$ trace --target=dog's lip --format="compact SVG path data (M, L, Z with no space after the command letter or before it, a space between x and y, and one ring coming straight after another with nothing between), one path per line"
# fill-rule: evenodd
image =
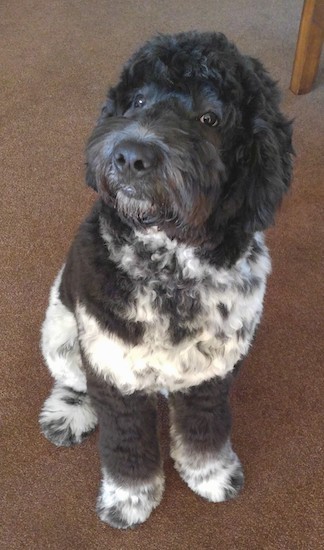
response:
M127 196L133 198L136 196L136 191L134 187L130 185L128 185L126 186L121 188L121 191Z
M122 187L117 191L115 198L115 206L119 212L120 212L126 217L143 221L143 223L151 223L151 218L156 215L156 206L149 200L144 197L132 196L128 195L125 191L126 187Z

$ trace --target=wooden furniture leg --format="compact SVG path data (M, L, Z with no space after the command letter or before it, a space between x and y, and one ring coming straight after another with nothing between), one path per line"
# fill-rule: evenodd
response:
M295 57L290 87L291 91L296 94L304 94L310 91L316 76L318 69L324 34L324 0L305 0L301 19Z

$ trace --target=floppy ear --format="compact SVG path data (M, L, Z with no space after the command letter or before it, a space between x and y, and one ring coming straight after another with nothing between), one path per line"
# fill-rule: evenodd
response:
M102 107L100 115L97 121L96 127L92 135L89 140L89 142L93 139L93 135L98 127L103 123L106 118L113 116L117 114L116 109L116 93L114 88L109 90L109 91L105 102ZM87 185L92 188L96 191L98 191L97 186L95 173L92 167L87 154L86 168L86 172L85 177Z
M105 119L109 117L115 116L117 115L116 98L116 93L114 88L109 90L107 98L105 102L102 107L101 111L97 124L99 124Z
M293 151L291 139L292 133L291 123L282 114L279 109L279 93L277 87L259 61L249 58L254 71L249 75L244 111L246 130L242 142L237 151L240 166L238 173L244 187L244 197L241 211L244 219L244 227L248 231L264 230L274 222L274 214L290 184L292 169L292 157Z
M90 163L88 162L87 161L85 165L86 167L86 171L85 175L86 185L90 187L96 191L97 193L98 189L95 174L94 170L92 168Z

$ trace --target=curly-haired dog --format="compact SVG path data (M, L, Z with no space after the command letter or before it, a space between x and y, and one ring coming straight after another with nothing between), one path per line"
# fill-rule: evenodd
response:
M87 148L87 183L99 193L99 200L77 234L66 261L53 286L42 334L42 351L56 383L45 403L40 416L41 431L55 444L67 446L81 441L99 424L102 481L97 508L100 518L114 527L126 528L145 521L161 500L165 485L157 435L156 393L168 390L171 428L171 453L177 470L192 490L213 503L235 497L244 483L241 464L230 443L229 390L237 364L246 355L261 315L266 279L271 267L262 232L272 223L276 209L289 185L291 174L291 125L280 112L278 89L258 60L242 55L222 34L189 32L173 36L159 36L143 46L126 65L117 86L111 89Z

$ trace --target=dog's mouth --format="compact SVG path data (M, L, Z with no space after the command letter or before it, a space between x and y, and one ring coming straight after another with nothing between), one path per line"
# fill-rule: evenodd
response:
M129 187L126 187L125 190L121 190L117 191L115 201L115 205L119 213L126 217L141 219L148 215L152 214L156 211L153 205L149 200L143 199L139 199L129 194Z
M124 218L146 225L154 225L158 220L157 215L158 209L151 201L141 198L136 198L133 188L129 186L125 186L125 188L118 190L114 201L115 207L120 215Z
M104 202L111 205L125 221L138 226L148 226L159 225L165 223L166 219L170 217L168 201L163 184L157 173L151 174L152 179L148 177L138 178L133 178L125 174L121 178L112 165L111 167L98 177L98 190Z

